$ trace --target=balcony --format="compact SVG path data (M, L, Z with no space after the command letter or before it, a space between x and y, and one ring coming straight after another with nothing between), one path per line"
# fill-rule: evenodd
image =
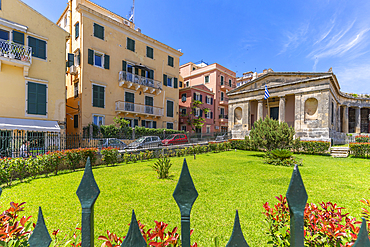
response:
M226 97L222 98L221 97L219 104L222 105L228 105L228 98L224 98Z
M219 117L221 119L226 119L227 120L228 119L228 115L224 114L220 114Z
M223 86L222 84L221 86L221 90L225 91L229 91L233 89L234 88L236 87L234 85L230 86L229 84L224 82Z
M145 92L160 94L162 90L162 83L153 79L151 79L144 77L128 72L124 71L120 71L119 74L119 86L125 86L128 88L135 88L136 91L140 88L142 88L144 92Z
M128 114L130 113L143 115L157 117L162 117L163 115L163 108L138 104L129 102L116 101L115 111L119 113L124 113Z
M0 38L0 59L1 63L3 63L19 67L23 67L24 69L24 75L28 77L28 72L29 68L32 63L32 48L27 46L21 45L8 40L1 40Z

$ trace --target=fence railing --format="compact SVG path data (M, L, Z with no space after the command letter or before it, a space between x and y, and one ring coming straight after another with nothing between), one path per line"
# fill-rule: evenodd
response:
M117 111L124 112L128 112L144 114L152 115L157 116L163 116L163 112L164 112L163 108L156 107L152 106L138 104L129 102L117 101L115 106L115 110Z
M4 40L0 39L0 56L7 57L7 58L19 60L23 62L31 63L32 61L32 48L27 46L21 45L8 40Z
M162 82L156 81L156 80L141 76L125 71L120 71L119 74L119 82L131 82L140 85L150 87L156 89L162 90Z
M81 247L94 247L94 205L100 193L99 188L94 178L90 158L88 158L82 179L76 193L81 205L82 210L81 225L82 242ZM291 235L290 242L290 247L304 247L304 211L308 197L302 178L297 165L294 168L286 195L288 204L290 211L290 231ZM174 191L173 196L180 210L181 220L181 237L182 247L191 247L190 227L191 210L199 194L196 189L191 176L185 158L184 160L181 173L176 187ZM30 247L48 247L52 241L44 220L41 208L40 206L36 227L29 239ZM144 238L141 234L134 210L133 211L130 226L127 234L121 246L126 247L146 247L147 245ZM242 233L237 209L232 234L226 247L249 247ZM370 243L365 219L363 219L358 237L353 247L369 247Z

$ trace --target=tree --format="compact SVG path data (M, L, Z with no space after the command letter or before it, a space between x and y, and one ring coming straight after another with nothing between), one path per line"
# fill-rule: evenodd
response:
M293 142L293 139L295 132L293 127L289 127L286 122L281 122L280 124L278 120L271 119L268 117L264 119L265 120L260 119L256 122L255 122L253 127L249 134L250 138L254 145L258 148L263 148L269 151L276 149L285 149L292 146Z
M202 107L203 103L201 101L197 100L192 100L190 107L190 112L186 115L185 116L187 119L187 124L191 126L191 127L194 132L197 128L201 128L204 124L205 122L205 118L203 118L203 115L208 113L211 110L208 108Z
M119 116L115 117L114 118L114 122L120 127L118 128L123 128L128 127L129 123L129 121L124 119L123 117L117 117Z

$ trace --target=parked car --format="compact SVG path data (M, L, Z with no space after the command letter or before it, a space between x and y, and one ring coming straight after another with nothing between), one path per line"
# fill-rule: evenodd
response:
M162 145L166 146L167 145L176 145L188 143L188 139L186 135L184 134L172 134L167 138L163 140L162 141Z
M127 148L137 149L142 148L146 148L157 147L161 145L161 139L157 136L145 136L139 138L130 144L129 144Z
M107 138L105 139L99 140L99 147L104 148L110 147L117 148L121 150L127 148L127 144L126 144L122 141L118 139L114 138Z

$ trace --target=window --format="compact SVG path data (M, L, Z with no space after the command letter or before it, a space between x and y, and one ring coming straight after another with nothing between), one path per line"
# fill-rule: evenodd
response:
M202 102L202 95L199 93L194 93L193 98L195 100Z
M47 85L38 83L28 82L27 106L27 114L46 115L47 94Z
M181 111L181 115L184 116L186 115L186 108L182 108Z
M80 50L77 50L74 56L75 60L74 58L75 61L74 62L76 66L80 66Z
M156 128L156 121L146 120L142 120L141 126L147 128Z
M210 111L209 110L206 114L205 112L205 118L209 119L213 118L211 117L212 115Z
M209 76L205 76L204 79L205 83L209 83Z
M165 116L170 117L174 117L174 102L169 100L167 100L167 115Z
M181 128L182 131L187 131L186 126L187 125L182 125Z
M221 76L221 85L224 85L224 78L225 77Z
M220 99L221 97L220 101L223 101L224 99L224 92L221 92L221 96Z
M95 23L94 24L94 37L96 37L100 39L104 40L104 27Z
M232 87L232 82L230 78L229 81L229 86Z
M167 129L173 129L173 125L174 126L172 122L167 122Z
M74 121L74 128L78 128L78 115L74 115L73 119Z
M221 114L223 119L225 115L225 109L224 108L220 108L220 116Z
M186 102L186 93L185 93L184 94L183 93L181 97L182 101L182 102Z
M43 59L46 59L46 41L41 40L30 36L28 36L28 47L29 45L32 49L32 56L35 57Z
M195 117L199 117L200 115L200 108L196 108L195 111L195 115L194 113Z
M79 90L79 84L77 81L74 85L74 96L76 99L79 95L78 88Z
M101 53L90 49L88 49L88 64L96 66L101 68L108 69L110 68L110 56L106 54Z
M174 58L170 56L168 56L168 65L172 67L174 67Z
M189 81L186 81L186 87L189 87Z
M208 124L206 127L206 133L210 133L210 126Z
M173 78L171 77L167 77L167 86L169 87L173 87Z
M105 106L105 87L96 85L93 85L93 107L97 107L104 108Z
M195 132L197 133L201 133L201 127L196 127Z
M132 51L135 52L135 40L131 39L132 38L127 38L127 49Z
M183 86L183 82L181 81L179 81L179 88L182 88Z
M24 34L16 31L13 31L13 42L21 45L24 45Z
M145 113L150 114L154 114L153 101L153 97L149 96L145 96Z
M138 119L133 119L125 118L125 120L129 121L129 122L128 126L131 127L139 126L138 125L139 122Z
M9 32L4 30L1 30L0 28L0 39L5 40L9 40Z
M213 98L211 96L207 96L206 99L206 103L210 105L213 105Z
M76 40L79 36L79 23L78 21L75 25L75 38Z
M152 60L154 56L152 55L154 55L153 52L154 54L153 48L152 48L148 46L147 47L146 55L148 58L152 58Z
M100 115L93 115L93 123L98 126L104 125L105 117Z

